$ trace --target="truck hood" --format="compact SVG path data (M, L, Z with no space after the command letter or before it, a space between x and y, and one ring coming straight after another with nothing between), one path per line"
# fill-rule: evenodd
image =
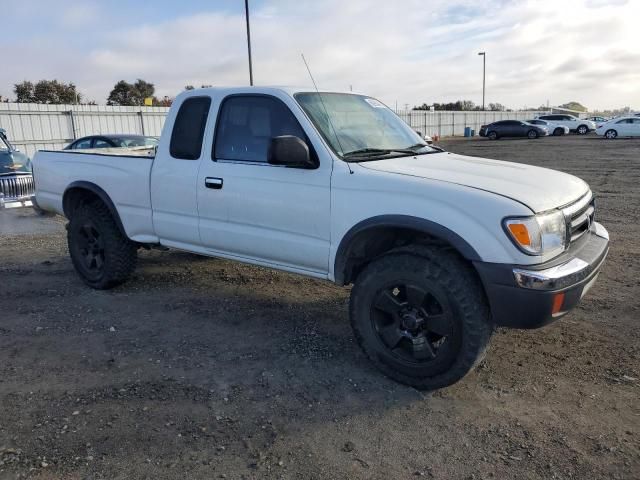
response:
M563 206L576 200L589 191L589 186L582 180L574 176L554 170L517 163L467 156L446 152L409 157L400 157L359 163L362 168L452 183L486 191L510 198L527 206L536 213Z

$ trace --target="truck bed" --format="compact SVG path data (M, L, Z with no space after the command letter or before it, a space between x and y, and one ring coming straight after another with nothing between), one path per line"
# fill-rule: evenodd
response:
M154 159L154 149L141 148L115 149L60 151L40 151L35 154L33 161L37 203L43 209L64 215L63 206L63 197L66 190L85 183L93 184L105 192L113 202L120 215L122 223L129 238L135 241L146 242L155 241L152 219L150 195L150 174Z

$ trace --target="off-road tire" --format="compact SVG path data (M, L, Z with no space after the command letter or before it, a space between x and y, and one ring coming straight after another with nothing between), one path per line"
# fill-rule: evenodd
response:
M96 289L108 289L125 282L135 269L137 258L137 245L122 234L108 208L100 201L80 204L73 212L67 227L67 236L68 246L73 265L84 282L89 286ZM86 266L86 259L81 249L83 230L90 223L101 239L102 249L102 265L93 272Z
M350 320L357 341L373 364L386 375L392 379L422 390L433 390L448 386L460 380L467 374L483 359L494 328L484 291L475 271L452 248L415 245L392 251L370 262L357 277L350 297ZM438 365L437 371L426 362L417 367L407 366L401 361L396 360L391 349L382 341L374 322L375 300L381 291L394 281L403 282L421 282L437 286L445 297L451 309L459 340L455 349L450 349L451 363Z

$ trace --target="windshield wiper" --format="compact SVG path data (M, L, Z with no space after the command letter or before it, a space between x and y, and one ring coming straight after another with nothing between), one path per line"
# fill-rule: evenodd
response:
M417 143L405 148L408 150L412 150L421 148L429 146L428 144L422 143Z
M378 155L383 155L388 154L392 152L392 150L386 149L377 148L373 148L367 147L369 148L363 148L350 151L346 152L342 155L345 159L346 158L353 156L365 155L369 154Z
M417 143L406 148L414 150L413 149L417 150L421 148L427 147L435 150L437 152L425 152L425 154L428 153L433 153L442 152L446 151L442 148L434 145L432 145L421 143Z
M397 153L408 155L421 155L431 153L435 153L444 152L444 149L436 146L419 143L419 144L412 145L406 148L394 148L390 149L374 148L368 147L347 152L343 154L343 158L357 157L362 157L366 158L375 157ZM432 151L422 152L418 153L418 150L425 147L429 147ZM355 161L361 161L359 159Z

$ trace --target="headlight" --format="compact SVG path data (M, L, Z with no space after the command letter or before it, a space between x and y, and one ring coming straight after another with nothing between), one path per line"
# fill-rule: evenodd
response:
M517 247L529 255L545 255L562 252L566 246L566 227L564 215L561 211L556 210L551 212L543 213L528 217L508 218L504 219L504 227L510 237Z

